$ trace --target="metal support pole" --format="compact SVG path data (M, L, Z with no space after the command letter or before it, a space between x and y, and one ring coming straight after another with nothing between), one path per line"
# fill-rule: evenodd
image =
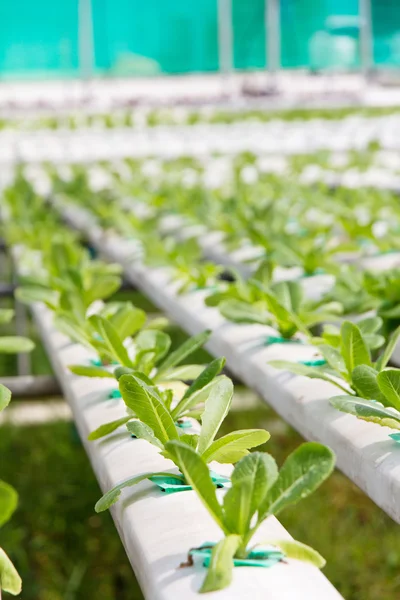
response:
M367 78L371 71L373 66L373 34L372 29L371 6L371 0L359 0L360 30L360 60L362 73Z
M34 376L26 375L24 376L8 377L0 378L0 384L4 385L11 390L13 398L30 397L57 396L62 395L62 392L56 378L52 376L44 375Z
M265 0L265 21L266 43L266 65L271 76L273 88L275 84L274 80L276 74L279 70L281 65L281 42L280 19L280 0Z
M231 75L233 70L233 37L232 14L232 0L218 0L218 45L219 69L222 75L225 79Z
M79 0L78 14L79 40L79 62L81 77L83 81L88 82L92 77L94 68L94 45L93 32L92 9L92 4L91 0Z

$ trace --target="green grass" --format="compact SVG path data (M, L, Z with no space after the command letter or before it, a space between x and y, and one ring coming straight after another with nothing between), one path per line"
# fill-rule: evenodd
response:
M19 507L12 520L0 531L0 542L15 562L23 579L23 600L141 600L142 596L109 513L96 515L93 508L101 493L85 453L73 432L73 426L67 422L26 428L2 426L0 432L1 478L14 485L20 494Z

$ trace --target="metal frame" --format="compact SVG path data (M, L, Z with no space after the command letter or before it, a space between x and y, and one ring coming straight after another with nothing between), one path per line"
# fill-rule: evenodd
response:
M233 73L233 34L232 11L232 0L218 0L218 46L219 68L222 75L226 78Z
M79 49L79 63L82 80L87 82L92 78L94 70L94 44L93 29L92 6L92 0L79 0L78 11L78 27Z
M366 78L370 75L373 67L373 32L372 27L371 4L371 0L359 0L360 30L360 56L361 70Z
M266 67L271 75L273 76L281 69L281 38L280 15L280 0L265 0L265 11L266 57Z

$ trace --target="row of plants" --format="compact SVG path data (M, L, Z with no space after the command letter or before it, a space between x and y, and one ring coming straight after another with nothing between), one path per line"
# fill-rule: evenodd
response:
M218 124L229 124L250 121L261 122L278 121L299 121L315 119L332 120L340 120L355 115L367 118L382 117L399 113L398 107L350 107L338 109L293 109L281 111L249 110L234 111L211 107L192 109L182 106L153 108L139 107L135 109L118 109L111 112L98 113L55 114L51 116L0 119L0 129L34 130L49 129L55 130L62 129L69 129L74 130L84 127L96 126L105 128L145 126L152 127L162 125L193 125L201 123Z
M331 192L322 188L310 189L269 176L260 179L252 185L242 185L236 175L254 161L254 157L240 156L233 173L236 194L221 187L211 190L199 185L189 188L179 182L178 177L185 160L164 163L156 178L150 178L141 164L129 162L123 164L132 170L131 177L122 178L116 165L103 166L110 178L108 185L99 193L92 194L85 171L77 167L74 177L68 182L62 181L55 172L51 172L55 192L93 212L102 228L141 240L143 261L150 266L169 265L182 293L205 288L205 304L218 308L224 317L237 323L256 323L273 326L277 336L270 336L269 343L302 342L315 347L315 356L310 364L279 362L272 365L305 376L327 380L346 394L330 400L335 407L358 417L396 429L400 428L400 397L397 393L400 370L387 367L399 337L400 313L400 268L385 266L389 252L398 251L399 212L396 195L372 190L350 191L342 188ZM253 271L252 277L245 281L236 270L230 272L228 282L221 267L203 260L200 246L195 236L185 240L172 235L160 236L160 222L171 214L182 216L187 225L204 225L222 232L226 251L231 252L241 246L244 238L261 249L257 260L248 265ZM329 285L317 299L311 299L306 293L321 274L331 276ZM297 266L296 280L276 281L275 275L280 266L289 269ZM372 257L381 270L360 269L359 260ZM122 213L121 205L127 206L126 193L133 197L131 214ZM348 252L354 262L346 265L340 258ZM190 168L201 173L201 166L185 159ZM294 276L287 270L286 279Z
M317 552L299 542L270 539L262 545L252 543L253 536L265 520L312 493L330 474L334 465L334 455L327 447L316 443L306 443L290 455L280 470L271 455L261 451L249 452L269 440L269 433L260 429L235 431L218 438L218 431L231 406L233 391L232 381L222 373L224 358L218 358L207 364L190 364L190 356L209 339L210 332L206 331L188 340L177 348L171 350L171 340L164 330L165 319L149 320L144 312L129 302L116 302L111 298L121 284L120 267L92 258L73 233L64 227L42 198L38 197L25 179L18 177L13 186L4 192L3 211L7 224L5 231L7 243L16 249L21 277L17 297L27 303L41 302L54 313L54 325L72 340L90 350L93 358L89 364L70 365L70 369L75 376L112 379L116 383L109 398L121 398L127 413L116 421L105 423L88 436L92 441L108 435L123 426L133 445L138 437L175 464L176 470L141 474L121 483L103 496L96 505L97 512L105 510L118 500L122 489L148 479L162 489L179 493L193 489L223 533L222 540L189 550L188 564L192 564L194 556L200 556L208 569L201 591L206 592L222 589L230 584L234 565L271 567L286 558L302 559L322 568L324 561ZM229 479L209 469L222 463L236 464ZM216 488L228 488L221 494Z

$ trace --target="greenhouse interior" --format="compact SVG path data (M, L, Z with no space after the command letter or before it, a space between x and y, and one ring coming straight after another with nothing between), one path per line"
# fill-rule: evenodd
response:
M400 4L394 0L235 0L168 1L104 0L20 1L0 5L0 600L194 600L202 595L219 600L400 600L400 403Z

